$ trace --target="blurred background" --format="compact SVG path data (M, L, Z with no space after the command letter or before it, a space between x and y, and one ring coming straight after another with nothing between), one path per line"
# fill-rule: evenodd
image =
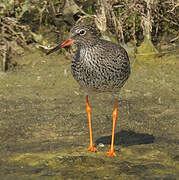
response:
M0 52L1 70L4 71L12 69L19 64L17 58L19 56L23 56L25 50L30 50L37 48L45 52L53 46L67 38L70 29L75 23L82 22L93 24L99 31L104 39L107 39L117 43L121 43L127 50L130 55L134 56L139 55L146 56L157 55L161 56L167 53L176 51L179 43L179 4L177 0L126 0L89 0L91 1L83 0L4 0L0 0ZM61 50L65 53L69 50Z

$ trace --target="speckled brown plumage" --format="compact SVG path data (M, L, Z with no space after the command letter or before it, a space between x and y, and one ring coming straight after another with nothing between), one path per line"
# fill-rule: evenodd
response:
M98 91L114 91L115 93L120 90L120 89L124 84L128 78L130 74L130 64L129 59L127 53L124 48L119 45L113 43L105 40L100 39L96 34L95 29L88 25L81 24L73 27L70 32L70 37L74 40L74 44L76 44L78 48L76 52L72 62L71 71L73 76L80 85L82 87L86 89ZM85 34L80 34L81 31L85 31Z

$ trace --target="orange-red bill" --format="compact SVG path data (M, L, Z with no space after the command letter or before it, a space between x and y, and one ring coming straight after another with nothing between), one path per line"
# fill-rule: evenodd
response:
M68 39L62 43L58 45L48 52L45 54L48 55L64 47L72 44L73 42L73 40L69 38L70 39Z

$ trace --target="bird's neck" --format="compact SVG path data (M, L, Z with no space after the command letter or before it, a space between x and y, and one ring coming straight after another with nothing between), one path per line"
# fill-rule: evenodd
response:
M78 47L78 49L76 53L76 56L78 60L77 60L79 63L84 65L84 67L89 68L93 66L95 66L96 62L95 52L97 48L96 46L81 46L83 47Z
M98 41L98 37L92 37L84 39L76 40L75 45L76 43L77 47L84 48L86 49L91 48L96 45Z
M78 48L75 54L75 57L74 58L78 63L83 64L87 67L92 66L95 64L96 64L96 52L98 52L99 48L98 50L99 45L98 41L96 39L94 40L92 39L88 40L90 41L86 40L86 43L83 43L77 44L77 48Z

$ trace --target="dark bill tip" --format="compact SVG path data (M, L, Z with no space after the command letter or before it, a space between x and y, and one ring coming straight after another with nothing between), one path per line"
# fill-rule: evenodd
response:
M59 49L63 48L64 47L72 44L73 42L73 40L69 38L70 39L68 39L62 43L58 45L48 52L45 54L48 55L58 50Z
M58 50L59 49L60 49L61 44L58 45L54 48L47 52L46 55L48 55Z

